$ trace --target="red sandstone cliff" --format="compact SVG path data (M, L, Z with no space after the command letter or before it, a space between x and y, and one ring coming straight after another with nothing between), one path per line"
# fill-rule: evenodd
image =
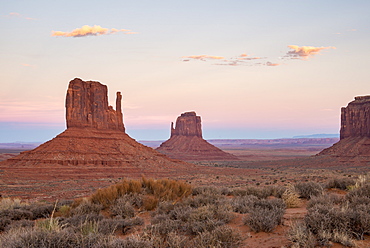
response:
M338 157L345 159L357 158L355 160L370 161L370 96L357 96L354 101L350 102L347 106L341 109L341 118L340 141L332 146L322 151L317 155L328 155Z
M161 153L165 154L171 158L191 161L192 160L237 160L237 157L231 154L225 152L209 143L202 138L201 117L197 116L195 112L187 112L182 114L177 118L176 123L175 129L172 122L171 125L171 135L170 139L162 143L156 150L160 151Z
M113 107L108 105L107 86L95 81L83 81L78 78L76 78L69 83L66 98L66 116L67 128L76 127L90 127L100 129L119 130L124 132L125 130L123 122L123 117L121 107L121 103L122 97L120 92L117 92L116 103L116 111Z

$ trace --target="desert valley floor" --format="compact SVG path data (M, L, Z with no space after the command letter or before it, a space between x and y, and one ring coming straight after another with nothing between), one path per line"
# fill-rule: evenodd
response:
M368 174L370 169L367 163L357 163L353 161L340 161L331 157L319 157L315 155L325 148L331 146L336 140L325 140L319 139L314 142L302 139L282 140L265 141L251 140L211 140L210 142L225 151L235 155L240 159L235 161L192 161L190 166L180 166L176 169L170 168L155 168L100 166L46 166L30 167L26 166L6 167L0 167L0 191L3 197L15 197L31 201L40 201L52 202L56 200L81 198L90 195L98 189L106 187L125 179L138 179L144 176L148 178L167 178L185 181L195 186L225 186L231 188L241 188L251 186L263 187L273 185L280 185L285 186L299 182L306 182L311 181L324 183L333 178L355 178L359 175ZM284 214L283 223L270 233L261 232L255 233L243 223L241 214L235 214L233 221L229 224L232 228L236 228L249 238L239 247L289 247L291 243L287 238L286 234L293 220L302 219L307 214L306 203L303 199L301 206L297 208L288 208ZM20 152L31 149L35 145L25 144L5 144L1 147L0 154L1 160L13 157ZM365 235L365 239L357 242L357 247L369 247L370 237ZM143 144L147 146L156 147L158 142L144 141ZM342 195L346 192L339 190L332 190L329 194ZM150 217L143 213L142 217L147 225L150 221ZM331 247L345 247L334 242Z

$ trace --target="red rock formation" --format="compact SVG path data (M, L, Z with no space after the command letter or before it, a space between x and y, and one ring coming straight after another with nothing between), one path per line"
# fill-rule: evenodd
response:
M196 116L196 112L188 112L181 114L181 116L177 118L176 123L176 128L173 127L173 121L171 124L171 137L178 135L185 136L196 136L202 138L201 120L201 116Z
M173 126L173 121L171 124L171 135L170 139L162 143L157 149L157 150L171 158L191 161L192 160L237 160L237 157L231 154L227 153L216 147L212 145L203 139L202 135L201 120L200 116L196 116L196 112L187 112L182 114L177 118L176 123L176 127Z
M341 110L341 123L340 138L342 139L350 137L370 137L370 96L359 96L354 98L356 99L349 103L347 107L343 107Z
M185 163L178 161L174 161L151 148L145 146L137 142L126 134L122 118L121 101L122 97L119 91L117 92L116 105L116 111L108 105L107 90L107 86L103 85L98 82L90 81L86 82L76 78L70 82L67 92L66 101L66 112L67 130L57 136L51 140L30 151L23 152L19 155L2 162L1 166L44 166L73 165L84 166L88 165L95 166L105 166L145 168L153 168L157 169L166 168L177 168Z
M104 129L125 131L122 115L121 104L122 97L120 92L117 92L116 105L116 110L113 109L112 106L108 106L107 86L95 81L89 81L85 82L80 79L76 78L69 83L66 98L66 116L67 128L74 127L90 127L100 129Z
M332 146L322 151L317 155L328 155L343 158L341 159L357 158L355 160L370 161L370 96L357 96L354 101L350 102L347 106L341 109L341 120L340 141Z

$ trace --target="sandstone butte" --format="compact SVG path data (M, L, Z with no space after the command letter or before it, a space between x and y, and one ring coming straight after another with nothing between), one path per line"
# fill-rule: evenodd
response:
M180 167L186 163L173 160L158 152L137 142L126 134L123 119L121 104L122 97L120 92L117 92L116 105L116 110L111 106L108 105L107 86L95 81L83 81L78 78L74 78L69 84L66 97L66 119L67 129L56 137L32 150L24 152L17 156L9 159L0 163L1 166L64 166L68 165L79 166L105 166L147 168L167 168Z
M175 129L172 121L171 126L171 135L169 139L161 144L156 150L170 157L171 158L184 160L188 161L205 160L239 160L236 156L223 151L209 143L203 139L202 134L201 117L197 116L195 112L185 112L178 117L176 121L176 125Z
M370 161L370 96L358 96L345 107L341 107L341 119L340 140L331 147L325 149L317 155L328 155L334 157L338 157L345 160Z

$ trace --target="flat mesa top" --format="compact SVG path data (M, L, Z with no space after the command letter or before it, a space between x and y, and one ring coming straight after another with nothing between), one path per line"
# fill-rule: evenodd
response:
M365 95L367 96L357 96L355 97L355 101L362 101L360 102L366 101L370 101L370 95Z

